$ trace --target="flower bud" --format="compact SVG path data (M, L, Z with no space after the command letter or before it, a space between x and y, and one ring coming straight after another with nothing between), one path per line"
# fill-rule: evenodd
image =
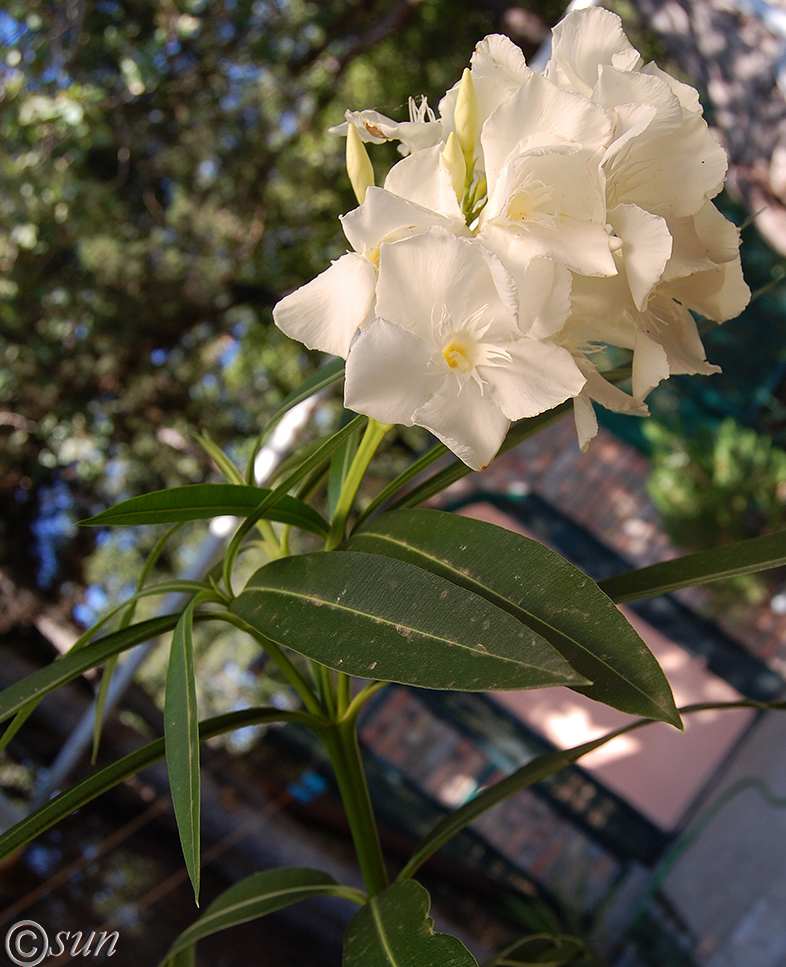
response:
M460 205L464 195L467 169L464 156L455 132L450 132L442 154L442 158L446 165L450 174L453 187Z
M478 135L479 119L479 110L477 98L470 70L465 67L460 83L454 113L454 122L457 138L463 154L467 171L472 172L474 168L474 155Z
M373 167L365 147L354 125L350 123L347 129L346 152L346 164L349 178L358 202L362 204L368 187L375 184Z

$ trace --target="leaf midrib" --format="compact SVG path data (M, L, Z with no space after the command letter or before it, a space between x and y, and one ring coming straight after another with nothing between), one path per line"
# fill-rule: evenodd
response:
M667 707L656 701L645 691L602 658L584 646L574 638L542 619L534 615L525 608L515 604L491 588L446 562L442 559L393 537L377 532L358 533L354 538L361 539L366 536L397 546L410 553L432 562L439 570L431 573L443 572L440 576L451 575L451 583L457 584L470 591L514 617L513 610L524 615L533 622L547 628L556 635L568 640L580 650L608 669L610 673L627 684L654 706L665 710ZM481 593L477 588L484 589ZM536 634L538 629L532 629Z
M319 607L324 606L371 619L376 623L388 625L399 633L398 628L421 636L443 642L449 646L455 646L483 659L493 659L511 664L517 667L531 668L540 672L549 671L539 665L535 665L486 650L482 651L459 641L413 627L400 621L395 621L327 599L286 589L267 587L257 585L246 589L243 594L255 592L286 596L311 602L319 602ZM567 664L566 660L547 642L545 643ZM496 608L504 613L510 615L505 609ZM486 601L493 606L498 607L492 602ZM579 676L585 681L584 676ZM406 635L400 636L406 639Z

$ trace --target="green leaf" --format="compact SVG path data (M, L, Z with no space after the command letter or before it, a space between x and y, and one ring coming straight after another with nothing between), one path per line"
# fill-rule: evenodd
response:
M230 887L212 902L198 921L179 935L168 952L166 960L185 949L192 948L200 940L214 933L263 916L308 898L323 896L346 896L363 903L364 897L359 892L343 887L329 874L312 869L293 867L267 870L253 874Z
M583 756L621 735L652 723L652 719L639 719L605 735L573 748L541 754L492 786L485 788L462 806L445 815L421 841L410 859L399 873L398 880L402 881L411 876L435 853L453 837L485 812L515 793L533 785L574 763ZM760 703L745 701L741 703L726 703L726 707L760 707ZM693 711L691 707L682 712Z
M460 940L449 935L434 932L429 912L430 900L428 892L417 882L410 880L395 883L371 899L353 918L346 931L342 967L477 967L477 962Z
M778 533L756 537L674 559L622 574L600 582L601 589L616 602L630 601L674 591L679 589L713 582L738 575L752 573L786 565L786 530Z
M0 722L16 713L32 700L40 698L86 671L101 664L113 655L174 630L180 614L172 614L149 619L100 638L75 651L73 649L51 664L34 672L0 692ZM213 616L207 614L203 616L197 616L198 620L206 620Z
M238 469L224 453L215 441L214 442L206 431L201 434L196 434L194 439L213 461L225 478L229 483L242 485L246 483L245 479Z
M166 758L174 811L186 865L198 905L200 878L200 773L198 720L193 638L194 609L199 602L198 595L188 603L174 630L166 682L164 717Z
M343 380L345 361L336 357L328 361L306 379L297 389L290 393L269 418L262 432L262 439L266 438L275 426L286 413L300 402Z
M359 428L353 435L346 439L340 447L332 454L328 482L328 516L332 519L346 478L358 448L360 433Z
M514 943L499 954L484 962L483 967L564 967L578 961L586 961L590 953L585 943L579 938L566 935L534 934Z
M271 493L269 489L245 485L221 484L198 484L171 488L128 499L81 522L86 525L137 525L208 519L219 516L247 517L255 512L259 506ZM328 530L327 523L316 510L294 497L282 493L262 515L267 519L295 526L324 537Z
M479 596L512 616L559 651L573 668L593 684L570 686L594 699L631 714L667 721L682 727L668 682L651 652L620 611L589 577L544 545L493 524L435 510L412 509L385 513L367 524L343 545L348 551L380 554L415 564Z
M358 677L404 683L429 688L466 690L519 689L558 684L585 682L549 644L499 608L476 594L412 564L377 555L321 552L275 560L252 575L244 591L230 604L230 611L268 638L322 664Z
M29 842L64 818L102 794L164 758L164 739L160 738L83 779L53 799L0 835L0 860ZM282 721L309 724L312 718L304 713L265 708L250 708L217 716L200 723L200 741L248 726Z

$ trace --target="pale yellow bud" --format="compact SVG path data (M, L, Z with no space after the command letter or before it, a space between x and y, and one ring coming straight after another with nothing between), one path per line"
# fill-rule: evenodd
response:
M349 178L358 202L362 204L368 187L375 184L373 167L367 151L355 127L350 123L347 130L346 149L346 164Z
M477 98L470 70L465 68L460 82L454 114L454 123L456 134L464 156L466 167L469 172L474 171L474 153L478 135L479 123L479 110Z
M442 158L446 165L450 174L453 187L460 205L465 191L466 175L466 163L457 137L454 132L450 132L442 154Z

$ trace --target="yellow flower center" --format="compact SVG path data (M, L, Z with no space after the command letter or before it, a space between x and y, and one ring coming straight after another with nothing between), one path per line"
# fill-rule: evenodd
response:
M553 227L554 221L553 200L553 189L540 180L535 178L531 173L527 173L510 199L506 213L508 219L514 222L523 223L536 223Z
M469 340L463 339L458 333L450 341L446 347L442 350L443 356L448 364L453 369L457 369L463 373L468 373L473 367L473 363L471 359L471 354L472 346Z

